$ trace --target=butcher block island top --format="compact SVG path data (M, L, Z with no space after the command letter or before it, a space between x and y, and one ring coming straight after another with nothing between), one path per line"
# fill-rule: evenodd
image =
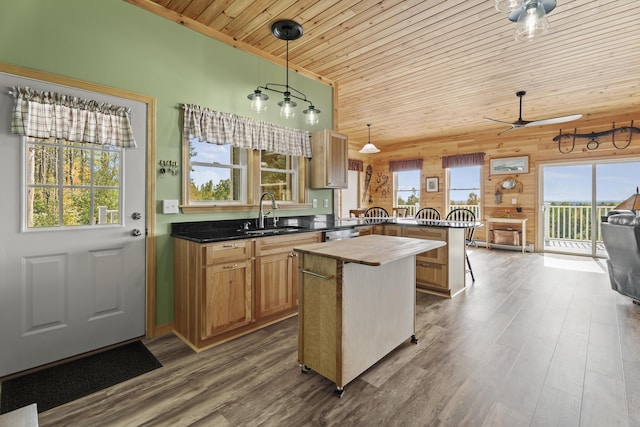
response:
M344 261L373 266L379 266L403 258L432 250L445 245L445 242L383 235L368 235L355 238L300 246L293 248L299 252L319 255Z
M294 250L298 253L299 313L298 361L303 373L315 372L334 382L336 386L335 393L342 397L344 386L408 339L417 344L415 331L416 269L416 255L444 246L447 242L383 235L369 235L348 239L296 246Z

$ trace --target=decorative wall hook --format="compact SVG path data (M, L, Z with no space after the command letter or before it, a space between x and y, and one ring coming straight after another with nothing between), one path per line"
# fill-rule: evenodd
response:
M166 174L170 174L174 176L175 176L179 174L178 166L176 161L160 160L158 163L159 167L158 172L160 176L164 176Z
M576 138L589 139L586 145L587 150L594 150L600 147L600 138L611 135L612 139L612 143L616 149L625 149L631 144L633 133L640 133L640 128L634 127L632 120L630 126L615 127L615 122L612 123L612 129L599 132L594 132L583 134L577 133L577 129L574 129L574 133L570 134L563 134L561 128L558 136L554 137L553 141L558 142L558 149L560 153L567 154L573 151L575 147L575 142ZM618 146L615 139L617 134L619 135L628 135L626 143L624 146ZM563 150L562 145L562 140L566 140L571 139L571 147Z

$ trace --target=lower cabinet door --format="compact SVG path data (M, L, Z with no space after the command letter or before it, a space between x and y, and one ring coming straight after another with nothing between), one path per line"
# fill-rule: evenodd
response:
M202 325L201 339L205 339L247 324L251 322L251 260L246 260L207 266L205 270L203 305L204 321Z
M447 266L442 264L432 263L417 259L416 262L416 283L419 288L438 288L444 290L448 290L448 285Z
M256 274L255 281L255 299L254 303L256 320L285 311L297 306L297 292L294 292L294 286L297 286L297 273L294 268L295 254L291 252L285 252L256 258L255 263Z

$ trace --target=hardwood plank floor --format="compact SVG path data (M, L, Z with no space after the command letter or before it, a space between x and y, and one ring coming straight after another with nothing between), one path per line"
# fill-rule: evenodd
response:
M171 334L145 343L165 366L155 371L39 415L40 426L301 426L305 425L404 426L640 426L640 308L610 289L605 261L601 259L473 248L469 252L476 279L465 292L450 300L422 293L417 293L416 345L406 342L347 386L343 399L333 395L334 384L317 374L302 374L297 364L297 317L197 354Z

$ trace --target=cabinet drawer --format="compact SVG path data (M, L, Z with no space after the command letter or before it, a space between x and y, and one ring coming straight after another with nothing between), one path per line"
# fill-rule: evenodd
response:
M447 228L425 227L406 227L405 234L406 237L417 238L432 240L447 241Z
M255 255L256 257L285 252L291 252L294 247L306 244L317 243L321 240L320 233L311 232L307 233L302 233L293 235L264 237L255 240Z
M233 260L243 260L251 257L251 242L248 240L244 240L240 241L229 241L212 244L204 247L204 253L205 265L210 265L216 263L224 263Z
M416 260L419 261L428 263L447 264L447 246L443 246L426 252L421 253L416 256Z
M445 265L426 262L417 260L416 263L416 282L418 287L436 287L444 290L448 290L448 267Z

